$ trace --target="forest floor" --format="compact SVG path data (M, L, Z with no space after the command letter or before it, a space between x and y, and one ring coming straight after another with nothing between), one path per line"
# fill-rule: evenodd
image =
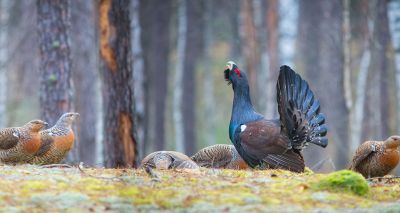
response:
M43 168L31 165L0 166L0 212L131 212L135 211L144 212L170 211L181 212L290 212L400 212L400 179L386 179L366 182L362 177L355 173L349 171L345 171L328 174L315 174L310 171L300 174L276 170L258 171L246 171L203 169L199 172L171 171L165 171L153 170L153 176L140 169L111 169L87 168L81 169L77 167L69 168Z

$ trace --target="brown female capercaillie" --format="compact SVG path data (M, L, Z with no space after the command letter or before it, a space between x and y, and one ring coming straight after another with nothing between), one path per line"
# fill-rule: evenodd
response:
M29 162L29 163L42 165L47 164L55 164L61 162L72 148L74 143L74 134L72 128L72 122L80 115L77 113L70 112L62 115L55 125L48 129L40 132L41 140L41 145L38 151L35 155Z
M21 127L13 127L0 129L0 161L3 163L24 163L29 160L33 158L34 154L39 150L41 144L39 131L43 128L47 126L46 122L39 120L33 120Z
M387 140L383 141L367 141L360 145L356 151L353 157L352 163L349 169L361 173L364 177L368 178L375 177L381 177L386 175L392 171L398 164L400 159L400 153L398 149L400 145L400 136L390 136Z
M249 168L246 162L242 159L237 151L233 145L223 144L218 144L209 146L202 149L190 158L200 166L208 168L214 168L235 169L245 169Z
M141 165L142 168L147 167L149 167L157 169L165 169L163 170L172 169L193 169L198 170L199 168L200 167L187 156L179 152L171 151L158 151L152 153L147 156L142 160Z

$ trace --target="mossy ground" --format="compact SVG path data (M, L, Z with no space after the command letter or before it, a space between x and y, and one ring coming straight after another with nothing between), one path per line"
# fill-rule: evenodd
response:
M368 183L368 191L359 194L355 191L346 189L347 185L343 188L337 185L320 187L321 183L332 180L332 174L315 174L310 171L300 174L277 170L259 171L242 171L203 169L198 173L191 173L176 171L154 171L158 176L157 181L142 170L126 169L85 169L83 173L77 168L62 169L58 168L42 168L30 165L20 166L0 166L0 212L99 212L106 211L111 212L156 211L201 212L244 212L249 211L274 212L347 211L400 212L400 180L394 179L387 181ZM343 178L340 174L338 179Z

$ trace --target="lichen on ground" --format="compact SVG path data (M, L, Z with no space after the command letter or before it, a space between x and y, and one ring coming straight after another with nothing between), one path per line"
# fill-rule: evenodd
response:
M128 169L115 169L87 168L82 171L77 168L42 168L30 165L12 166L0 166L0 212L86 212L90 211L99 212L165 211L192 212L204 211L209 212L232 211L236 212L251 211L293 212L326 211L347 211L396 212L400 210L400 181L396 179L377 181L368 183L363 179L359 179L359 175L349 171L341 171L329 174L317 174L310 171L300 174L279 170L250 170L246 171L203 169L198 173L192 173L176 171L154 171L159 178L152 178L144 170Z

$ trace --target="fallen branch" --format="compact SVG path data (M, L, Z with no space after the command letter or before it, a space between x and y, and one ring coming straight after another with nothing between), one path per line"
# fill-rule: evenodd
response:
M400 176L392 176L390 177L375 177L366 179L369 181L376 180L380 181L383 180L400 179Z
M112 181L116 180L119 181L123 181L123 180L117 177L108 177L98 176L86 173L84 170L83 162L80 162L78 166L77 166L79 170L83 175L95 178L107 180L112 180Z
M71 168L75 167L67 164L47 164L49 165L43 165L39 167L41 168Z

